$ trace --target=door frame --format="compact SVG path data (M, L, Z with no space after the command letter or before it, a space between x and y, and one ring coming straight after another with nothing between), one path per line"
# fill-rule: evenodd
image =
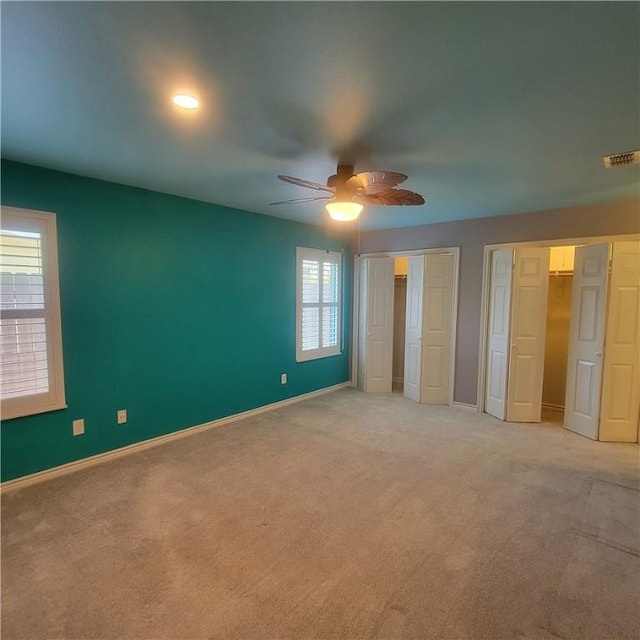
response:
M477 400L477 412L482 414L485 410L486 364L488 341L487 335L489 308L489 296L491 272L491 255L494 250L501 249L515 249L525 247L548 247L574 245L588 245L606 242L627 241L635 241L640 242L640 234L620 234L616 235L549 239L536 241L508 242L484 245L481 299L480 332L478 367ZM603 353L603 359L606 351L606 344Z
M394 258L406 256L415 256L433 254L442 254L449 253L454 255L453 294L453 316L454 320L452 330L452 347L450 357L450 372L448 405L452 407L453 401L455 373L455 364L457 333L460 247L439 247L411 250L385 251L355 254L353 268L354 279L352 290L352 331L351 340L352 350L350 384L354 387L358 387L358 367L359 357L358 350L359 328L359 304L360 282L360 260L364 258Z

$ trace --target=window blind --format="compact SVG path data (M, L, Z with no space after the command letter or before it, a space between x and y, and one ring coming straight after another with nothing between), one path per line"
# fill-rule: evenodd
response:
M298 331L297 360L305 360L340 353L339 337L340 311L340 273L341 257L339 253L302 248L298 248L298 255Z
M2 399L47 392L49 388L47 353L46 326L44 315L44 290L41 234L3 230L0 234L0 342L1 364L0 375L0 395Z

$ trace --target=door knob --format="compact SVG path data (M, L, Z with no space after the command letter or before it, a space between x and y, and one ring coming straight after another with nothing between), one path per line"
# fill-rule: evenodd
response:
M602 353L600 352L595 352L595 356L597 357L601 357L602 355Z

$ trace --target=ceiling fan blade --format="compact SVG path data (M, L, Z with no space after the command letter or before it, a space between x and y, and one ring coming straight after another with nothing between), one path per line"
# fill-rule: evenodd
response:
M333 194L334 190L324 185L314 182L295 177L283 175L277 175L278 179L288 183L317 190L326 191Z
M368 171L359 173L355 176L363 185L365 194L378 194L405 181L408 177L402 173L387 171Z
M268 203L271 205L277 205L308 202L331 199L334 196L330 195L322 196L292 199L283 201Z
M380 205L403 206L421 205L425 203L424 197L417 193L403 189L388 189L375 194L366 194L358 198L358 201L366 205Z

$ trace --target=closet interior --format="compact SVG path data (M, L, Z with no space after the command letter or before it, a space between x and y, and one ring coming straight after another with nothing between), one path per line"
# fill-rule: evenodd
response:
M559 424L563 424L565 402L572 292L575 246L550 247L549 284L547 313L542 401L543 421Z
M394 263L394 318L393 331L392 388L394 393L404 393L405 337L407 279L408 271L408 256L400 256L395 258Z

